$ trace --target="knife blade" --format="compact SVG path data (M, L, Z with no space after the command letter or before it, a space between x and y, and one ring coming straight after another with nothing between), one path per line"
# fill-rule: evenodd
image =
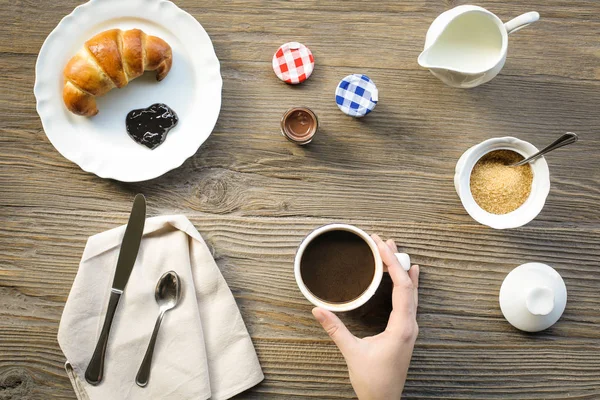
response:
M142 194L138 194L135 198L131 213L129 219L122 242L112 286L112 290L118 290L123 291L127 283L137 256L145 223L146 213L146 203L145 198Z
M144 228L146 216L146 202L145 198L142 194L138 194L135 198L127 226L122 241L112 285L110 298L104 323L94 352L85 373L85 378L87 382L93 385L98 385L103 379L104 360L108 339L113 318L120 298L124 290L136 260Z

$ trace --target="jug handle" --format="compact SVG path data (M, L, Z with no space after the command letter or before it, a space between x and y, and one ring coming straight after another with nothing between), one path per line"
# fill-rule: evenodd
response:
M504 24L506 30L508 34L510 34L519 30L538 20L539 20L540 16L538 12L533 11L521 15L512 19Z

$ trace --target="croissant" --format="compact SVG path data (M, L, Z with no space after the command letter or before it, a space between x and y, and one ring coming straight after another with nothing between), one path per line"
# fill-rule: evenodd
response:
M172 65L172 51L170 46L163 40L157 37L151 36L138 29L134 29L123 31L119 29L113 29L99 33L86 42L83 47L67 64L64 70L64 80L63 99L66 106L73 113L84 116L92 116L98 114L95 97L103 95L115 87L120 88L126 85L133 79L142 75L145 70L156 71L156 77L158 81L164 79L169 72Z

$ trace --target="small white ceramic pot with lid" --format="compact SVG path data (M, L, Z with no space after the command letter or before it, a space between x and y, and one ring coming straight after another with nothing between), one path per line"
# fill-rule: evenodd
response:
M502 313L510 324L521 330L529 332L535 332L547 329L559 320L565 309L567 301L567 291L565 283L559 273L551 267L545 264L533 262L524 264L516 268L507 275L501 286L499 297L499 301Z
M468 149L460 158L456 165L454 181L456 191L465 209L473 219L482 224L497 229L504 229L520 227L532 221L542 210L550 189L549 169L545 158L541 157L530 163L533 174L533 179L530 196L520 207L509 213L500 215L487 212L476 203L470 189L470 177L474 166L485 154L497 150L511 150L518 153L526 158L538 152L536 147L529 143L513 137L502 137L489 139Z

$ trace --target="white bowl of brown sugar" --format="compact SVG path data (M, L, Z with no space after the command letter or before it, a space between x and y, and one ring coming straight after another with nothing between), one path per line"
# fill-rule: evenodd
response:
M507 229L523 226L535 218L543 209L550 187L549 170L547 162L541 157L530 163L515 168L510 165L536 153L538 149L531 144L513 137L501 137L487 140L468 149L457 162L454 180L456 190L465 209L471 217L480 223L496 229Z

